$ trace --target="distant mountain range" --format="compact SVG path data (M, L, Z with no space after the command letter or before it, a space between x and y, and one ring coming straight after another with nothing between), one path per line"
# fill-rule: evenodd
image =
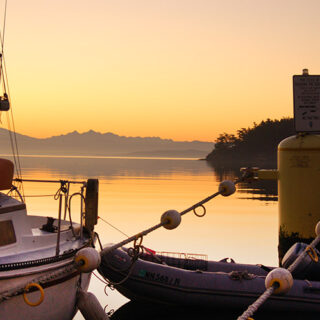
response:
M43 139L34 138L26 135L16 134L20 155L65 155L69 156L73 155L80 156L121 156L152 157L195 157L204 158L214 147L214 143L210 142L194 141L190 142L184 141L174 141L170 139L162 139L158 137L129 137L121 136L111 133L101 133L91 130L84 133L79 133L76 131L66 134ZM0 142L2 154L12 154L8 130L0 128Z

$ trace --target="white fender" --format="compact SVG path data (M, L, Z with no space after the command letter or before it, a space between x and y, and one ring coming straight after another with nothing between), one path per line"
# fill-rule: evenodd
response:
M75 256L75 262L77 266L77 269L81 272L88 273L94 270L99 266L101 262L101 258L99 253L94 248L90 247L86 247L78 251Z
M291 274L287 269L281 268L276 268L271 271L270 271L266 277L265 281L265 285L267 289L271 287L274 283L278 283L279 287L273 292L276 294L284 294L288 292L291 288L293 284L293 278Z
M103 309L95 295L89 292L86 292L80 289L77 293L77 305L81 313L86 320L108 320L110 319Z
M167 222L167 223L163 225L163 227L170 230L175 228L178 227L181 222L181 216L179 212L175 210L169 210L165 212L164 212L161 217L161 223Z

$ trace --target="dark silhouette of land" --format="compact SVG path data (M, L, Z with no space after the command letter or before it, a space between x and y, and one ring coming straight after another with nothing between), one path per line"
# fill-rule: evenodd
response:
M84 133L79 133L76 131L66 134L43 139L39 139L17 133L17 140L20 154L27 155L50 155L79 156L125 156L148 157L187 157L204 158L214 146L214 142L190 141L174 141L170 139L162 139L158 137L129 137L121 136L111 133L101 133L91 130ZM11 154L11 149L9 135L7 129L0 129L0 136L1 154Z
M219 135L215 142L215 147L213 151L207 155L206 159L212 166L228 167L253 166L276 167L277 161L277 146L285 138L295 134L294 126L294 122L292 118L284 118L280 120L272 120L268 119L258 124L254 123L253 128L242 128L238 130L236 135L225 133Z

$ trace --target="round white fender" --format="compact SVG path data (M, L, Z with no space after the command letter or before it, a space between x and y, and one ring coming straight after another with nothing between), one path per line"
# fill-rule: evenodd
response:
M235 184L232 181L228 180L224 180L226 181L222 181L219 186L219 191L221 195L226 196L232 195L236 190Z
M276 294L284 294L288 292L291 288L293 284L293 278L291 274L287 269L281 268L276 268L269 272L265 280L265 285L267 289L274 285L274 283L278 283L279 287L273 291Z
M175 210L169 210L165 212L164 212L161 217L161 223L167 222L167 223L163 225L163 227L170 230L175 228L178 227L181 222L181 216L179 212Z
M88 247L80 250L76 253L75 258L75 262L77 266L77 269L81 272L88 273L94 270L99 266L101 262L101 258L99 253L94 248Z

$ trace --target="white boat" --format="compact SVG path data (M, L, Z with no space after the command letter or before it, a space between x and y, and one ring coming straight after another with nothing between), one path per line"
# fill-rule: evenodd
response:
M83 259L83 248L92 247L95 241L96 235L93 230L97 217L98 180L90 179L86 182L64 181L35 181L39 183L44 182L52 183L56 182L60 184L60 189L57 199L59 203L58 218L27 215L26 206L22 196L19 200L0 192L0 319L16 320L21 319L49 319L69 320L73 318L77 310L77 294L79 290L86 291L89 284L91 273L82 273L76 263ZM68 193L70 184L80 184L79 196L84 212L80 211L80 220L83 224L74 223L69 219L62 219L63 209L70 210L70 200L73 196ZM8 189L12 190L10 173L13 166L9 160L0 159L0 170L1 190Z
M91 297L87 291L92 270L96 268L100 262L100 255L94 248L97 235L94 231L94 227L97 222L98 194L98 179L91 179L80 181L58 180L57 181L27 180L29 182L44 183L56 183L58 191L55 195L58 205L58 213L56 217L45 217L43 212L36 215L27 215L23 184L26 180L22 179L18 148L14 130L13 114L9 111L7 119L14 163L7 159L0 159L0 320L30 320L72 320L79 307L82 313L87 313L95 307L94 312L100 312L100 319L105 319L105 314L99 308L97 301ZM8 87L3 58L3 39L0 39L0 81L3 88L0 98L0 114L11 109L9 96L6 91ZM71 205L78 200L79 213L75 216L71 211ZM75 224L72 219L79 220ZM88 300L92 301L88 308ZM79 187L74 193L75 186Z

